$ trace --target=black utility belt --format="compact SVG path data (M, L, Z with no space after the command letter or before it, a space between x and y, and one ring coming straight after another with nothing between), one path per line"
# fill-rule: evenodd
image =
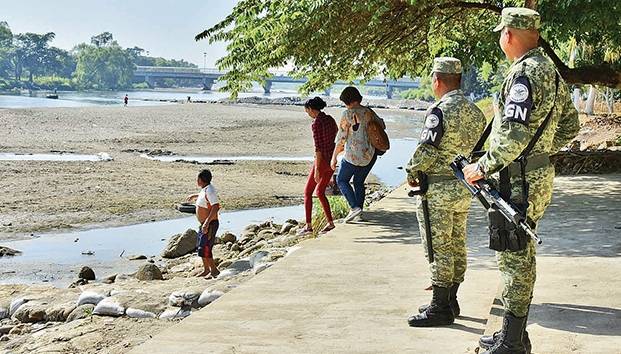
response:
M551 164L550 159L548 154L539 154L527 157L527 162L525 170L526 173L535 170L546 167ZM521 176L521 164L518 162L512 162L507 168L511 177L517 176Z
M423 195L427 192L429 185L440 182L451 181L458 181L454 176L444 175L429 175L419 172L418 177L419 182L419 186L410 190L408 194L411 198L418 195Z

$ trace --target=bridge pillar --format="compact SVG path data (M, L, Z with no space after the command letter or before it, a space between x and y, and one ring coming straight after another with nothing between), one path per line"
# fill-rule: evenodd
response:
M388 99L392 99L393 95L394 86L387 85L386 88L386 94Z
M267 80L269 81L265 81L262 86L263 86L264 92L265 94L269 94L271 92L272 82L272 81Z
M211 91L215 80L211 78L206 78L206 76L203 80L203 90L206 91Z
M145 76L145 81L150 88L154 88L156 84L155 85L155 80L150 76L146 75L148 76Z

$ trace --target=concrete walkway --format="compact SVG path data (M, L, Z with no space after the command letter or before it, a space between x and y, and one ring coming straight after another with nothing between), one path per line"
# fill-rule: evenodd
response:
M367 222L341 226L322 238L301 243L300 249L207 307L156 336L130 353L470 353L474 354L480 334L497 329L499 312L491 306L498 289L500 277L495 268L493 253L486 248L484 212L476 206L471 212L469 269L459 297L463 315L452 326L432 329L408 328L406 318L418 305L428 302L431 292L423 290L429 285L427 265L421 245L412 200L406 196L406 190L402 186L367 212ZM538 260L539 274L529 329L536 353L621 353L621 283L618 279L621 269L621 231L614 227L621 227L621 176L595 177L584 180L561 178L556 181L562 190L539 230L545 242ZM600 188L588 194L581 192L584 183L600 182ZM584 202L577 204L573 197Z

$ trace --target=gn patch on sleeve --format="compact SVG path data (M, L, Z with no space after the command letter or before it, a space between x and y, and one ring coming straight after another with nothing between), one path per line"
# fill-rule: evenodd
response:
M528 77L524 76L520 76L515 79L506 98L503 116L503 121L510 122L516 122L528 126L533 106L533 99L531 86Z
M424 126L422 130L420 141L421 144L428 144L438 148L444 133L443 124L443 113L441 109L435 106L427 115L425 121Z

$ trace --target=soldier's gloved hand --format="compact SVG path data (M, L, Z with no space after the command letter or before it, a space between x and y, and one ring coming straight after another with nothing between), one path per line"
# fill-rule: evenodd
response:
M484 178L484 175L479 166L477 162L472 164L466 165L463 169L464 176L467 182L473 186L474 182Z

